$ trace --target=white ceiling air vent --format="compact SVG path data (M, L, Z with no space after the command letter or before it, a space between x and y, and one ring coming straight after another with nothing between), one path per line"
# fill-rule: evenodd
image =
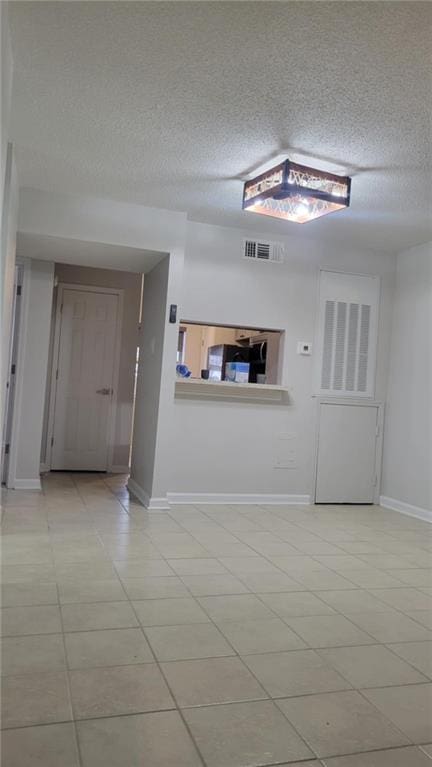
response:
M284 249L282 243L256 241L249 239L245 239L244 242L243 257L249 259L279 263L282 263L284 259Z

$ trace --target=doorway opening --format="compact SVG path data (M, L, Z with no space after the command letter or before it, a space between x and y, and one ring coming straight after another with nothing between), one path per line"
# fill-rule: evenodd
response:
M83 471L129 473L135 392L139 324L141 313L143 274L62 264L56 264L52 319L49 368L45 406L44 426L41 449L41 470L46 471Z

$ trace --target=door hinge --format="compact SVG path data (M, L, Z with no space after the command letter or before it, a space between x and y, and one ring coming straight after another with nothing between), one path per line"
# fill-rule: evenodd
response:
M16 366L17 365L13 364L11 366L11 375L15 375L16 371Z
M21 296L22 291L22 287L21 285L17 285L16 291L16 295L19 296Z
M63 310L63 302L60 306L60 314L62 314Z
M51 447L53 446L54 442L54 437L51 437Z
M58 380L59 375L59 371L57 368L56 373L56 380Z
M10 445L8 442L5 446L5 455L8 455L10 452Z

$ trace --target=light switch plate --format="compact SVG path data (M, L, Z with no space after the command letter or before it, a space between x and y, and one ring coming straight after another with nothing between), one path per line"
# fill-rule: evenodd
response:
M308 356L310 356L312 352L312 343L310 342L298 341L297 344L297 354Z

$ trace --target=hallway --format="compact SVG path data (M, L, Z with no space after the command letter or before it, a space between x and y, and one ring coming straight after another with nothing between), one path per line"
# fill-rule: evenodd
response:
M374 507L176 506L168 513L148 513L127 494L124 475L46 474L42 492L4 491L2 552L3 716L2 750L4 767L248 767L279 765L321 767L432 767L430 716L432 708L432 527L424 521Z

